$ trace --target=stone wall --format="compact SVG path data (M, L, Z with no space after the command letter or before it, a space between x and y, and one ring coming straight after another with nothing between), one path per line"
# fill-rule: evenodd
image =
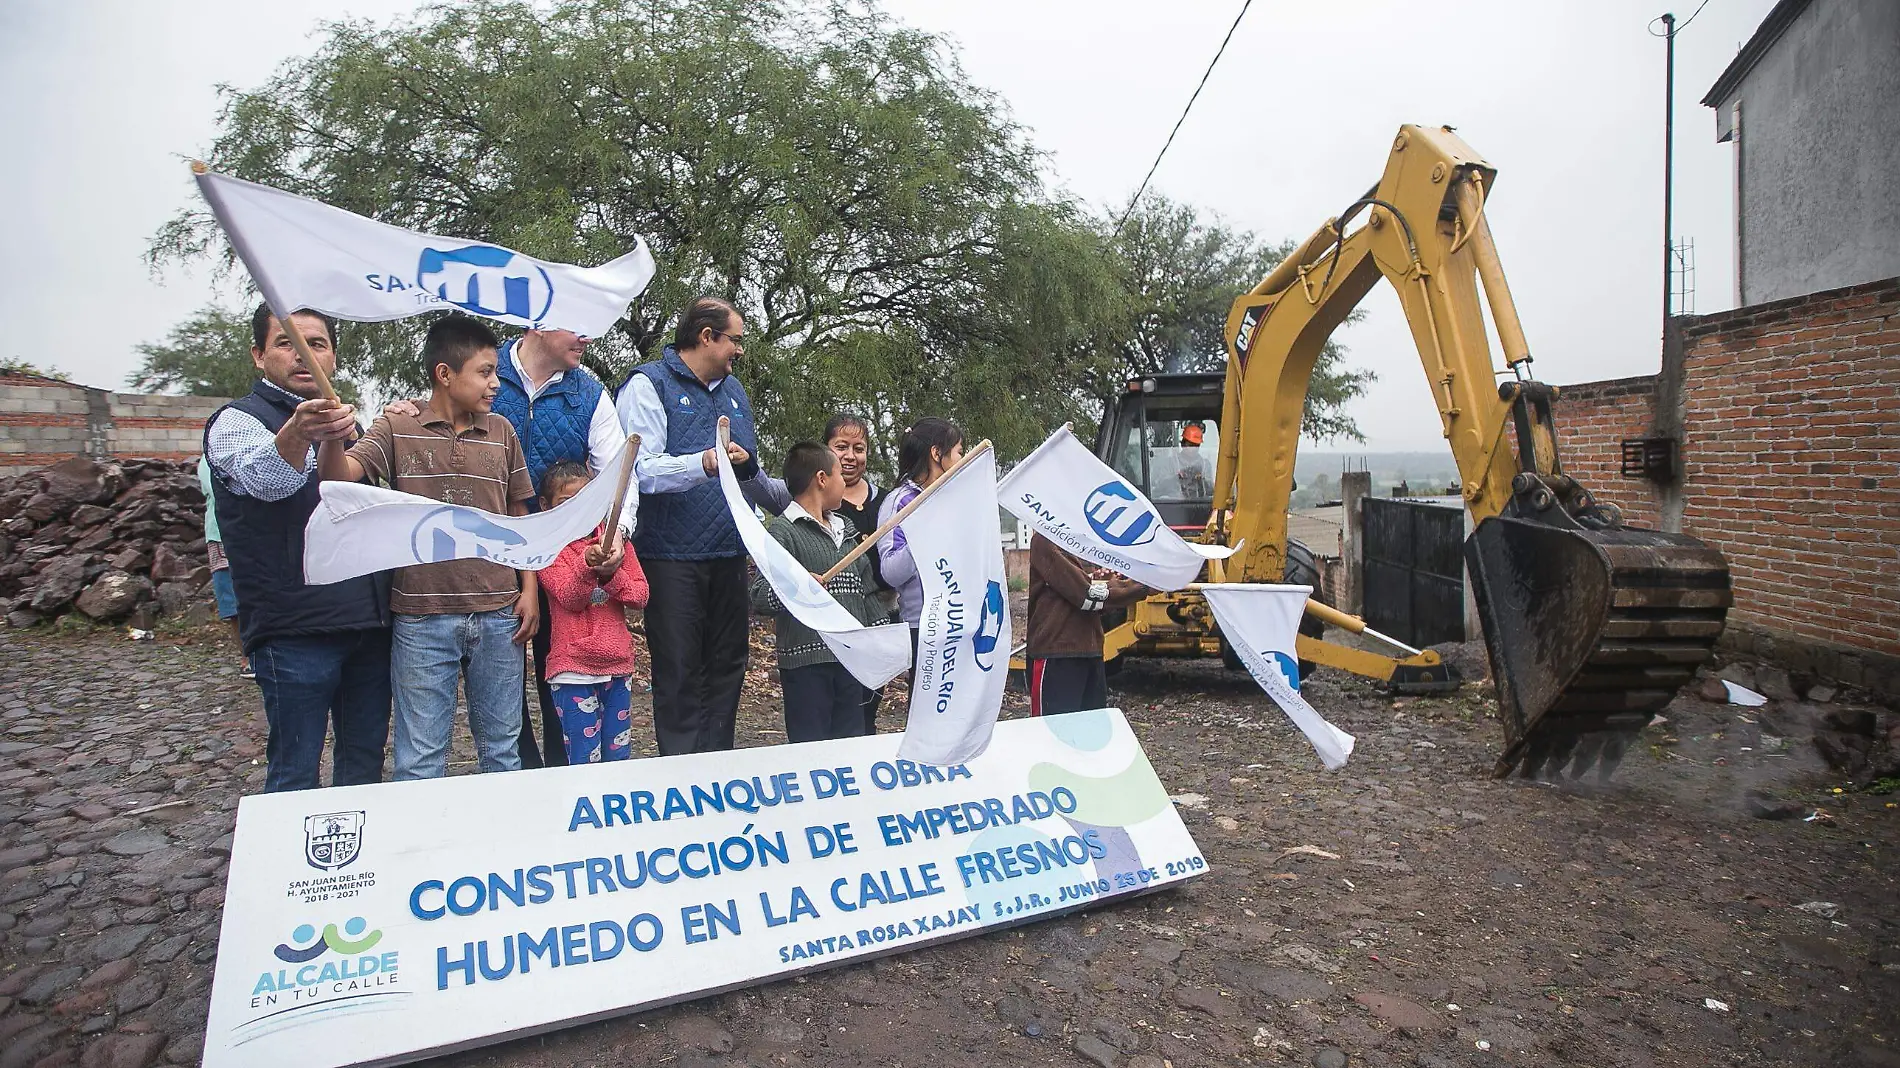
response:
M122 458L178 460L195 458L200 453L204 422L226 399L210 397L122 394L31 375L0 374L0 477L18 475L81 454L97 459Z

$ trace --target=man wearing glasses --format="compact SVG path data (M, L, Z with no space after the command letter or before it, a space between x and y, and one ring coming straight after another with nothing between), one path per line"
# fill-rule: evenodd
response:
M736 712L744 677L748 647L749 596L744 549L717 481L717 423L722 415L731 422L728 454L748 500L777 515L790 501L783 483L762 473L753 455L758 448L750 399L732 372L743 355L744 323L728 300L702 295L689 303L660 359L635 368L618 393L618 411L626 431L642 437L636 464L641 519L633 544L650 585L645 627L651 662L655 734L661 755L733 749Z

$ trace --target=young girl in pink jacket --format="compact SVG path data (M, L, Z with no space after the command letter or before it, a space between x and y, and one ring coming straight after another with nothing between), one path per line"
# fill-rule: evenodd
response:
M627 538L616 538L614 550L606 552L600 543L603 530L569 544L539 575L549 601L551 637L546 671L550 690L564 733L569 764L627 759L630 754L630 679L634 659L631 634L624 615L625 608L644 608L648 599L648 582ZM540 491L542 509L557 507L584 487L591 478L583 465L561 461L545 470Z

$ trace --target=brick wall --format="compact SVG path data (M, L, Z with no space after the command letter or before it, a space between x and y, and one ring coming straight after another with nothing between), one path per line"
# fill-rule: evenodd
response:
M119 394L32 375L0 374L0 477L18 474L80 454L107 457L186 459L200 454L204 422L225 400L221 398Z
M1655 528L1661 523L1657 492L1650 482L1622 478L1620 444L1623 439L1647 436L1652 426L1657 380L1654 375L1561 386L1553 410L1561 459L1565 472L1589 488L1598 499L1617 505L1632 525Z
M1684 351L1683 531L1717 546L1728 558L1736 599L1725 641L1813 672L1900 695L1900 277L1682 320ZM1655 394L1655 376L1561 387L1557 412L1564 467L1640 525L1655 525L1657 494L1652 486L1619 477L1618 439L1647 430Z

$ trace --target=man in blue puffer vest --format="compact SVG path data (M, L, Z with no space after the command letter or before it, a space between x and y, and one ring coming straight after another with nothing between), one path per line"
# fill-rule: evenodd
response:
M722 415L730 420L729 456L748 500L774 514L782 513L790 499L782 482L759 472L753 414L746 392L731 372L743 354L744 323L736 309L724 299L704 295L690 302L660 360L637 366L619 391L618 406L625 429L642 437L636 465L642 519L633 542L649 583L646 632L651 661L655 734L661 755L731 749L748 650L749 593L744 549L717 481L717 421Z

